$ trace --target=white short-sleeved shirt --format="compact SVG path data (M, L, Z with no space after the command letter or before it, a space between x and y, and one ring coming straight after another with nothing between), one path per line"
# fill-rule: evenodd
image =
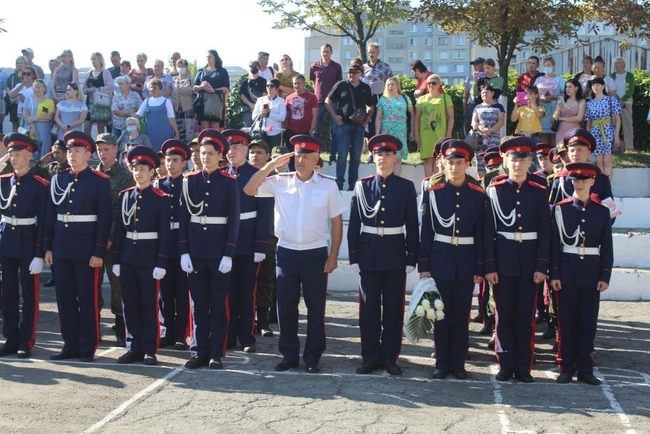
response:
M275 234L279 240L278 245L285 248L295 250L308 250L327 246L331 236L329 225L329 220L346 212L349 207L341 194L335 181L316 172L305 182L301 181L294 172L280 174L266 178L258 189L258 197L275 197L274 219L275 223Z

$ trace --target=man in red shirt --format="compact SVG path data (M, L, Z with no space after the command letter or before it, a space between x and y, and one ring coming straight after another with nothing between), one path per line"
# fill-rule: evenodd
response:
M284 133L285 146L293 151L293 146L289 140L294 136L300 134L309 134L315 130L318 118L319 108L319 104L317 96L305 89L305 77L300 74L293 78L293 87L295 92L287 96L286 101L287 114L286 121L286 129ZM295 170L293 166L293 158L289 166L291 171Z
M522 74L518 76L517 81L516 88L516 92L526 92L528 87L534 85L534 84L538 77L542 76L545 74L538 71L539 63L539 57L535 56L530 56L527 61L527 70Z

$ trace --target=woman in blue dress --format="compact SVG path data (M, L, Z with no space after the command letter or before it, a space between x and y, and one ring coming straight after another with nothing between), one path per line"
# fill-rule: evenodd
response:
M170 99L161 96L163 85L159 79L152 79L149 83L151 96L145 99L142 103L136 116L141 119L144 119L147 125L146 132L151 142L151 145L155 152L159 152L164 141L172 138L179 139L179 133L172 102Z
M594 154L596 157L596 163L603 173L611 178L613 174L612 167L612 146L620 148L621 108L619 101L614 97L605 94L605 83L603 79L596 77L590 81L593 98L587 102L585 114L586 127L592 134L596 140L596 147Z

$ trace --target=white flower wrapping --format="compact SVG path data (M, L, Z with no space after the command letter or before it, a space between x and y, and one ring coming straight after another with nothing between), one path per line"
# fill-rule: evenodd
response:
M421 339L426 338L432 331L434 322L444 319L444 304L433 278L425 278L420 280L413 290L404 320L403 330L405 335L412 343L416 343Z

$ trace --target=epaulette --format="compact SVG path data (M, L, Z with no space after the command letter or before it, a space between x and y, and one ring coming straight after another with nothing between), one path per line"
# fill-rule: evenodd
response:
M590 196L590 200L598 204L602 205L602 201L597 193L591 193Z
M33 175L34 179L36 180L45 186L49 186L50 185L50 181L38 175Z
M508 176L509 175L504 173L502 174L497 175L492 178L492 181L498 180L507 179Z
M375 177L374 173L373 175L369 175L364 177L359 178L358 180L371 179Z
M527 180L528 184L531 186L539 188L543 190L547 190L547 186L531 180Z
M470 182L467 183L467 184L469 188L480 192L483 193L485 193L485 190L481 187L478 185L474 184Z
M157 195L161 197L167 197L168 195L167 193L160 189L152 186L152 191Z
M560 205L573 203L573 197L568 197L557 203L557 205Z
M473 184L480 187L480 180L473 177L469 175L466 175L466 178L469 185Z
M565 177L568 176L569 172L567 170L563 170L559 172L558 171L555 175L555 178Z
M185 177L194 176L202 172L199 170L191 170L193 171L188 171L183 173L184 178Z
M129 187L120 191L120 194L126 192L133 190L137 187L136 186L133 186Z
M429 188L427 188L427 191L433 191L444 188L446 186L446 182L440 182L429 186Z
M488 186L489 187L493 186L502 185L506 183L508 178L508 174L501 174L503 175L498 175L493 178Z
M332 176L323 174L321 173L319 173L319 176L324 177L322 178L330 179L334 181L336 181L336 178Z
M225 170L219 170L219 174L227 178L229 178L234 180L238 179L236 177L227 171Z
M1 173L0 178L11 178L13 176L13 172L7 172L9 173L2 174Z
M110 179L110 177L106 174L100 171L96 170L91 170L91 172L104 179Z

